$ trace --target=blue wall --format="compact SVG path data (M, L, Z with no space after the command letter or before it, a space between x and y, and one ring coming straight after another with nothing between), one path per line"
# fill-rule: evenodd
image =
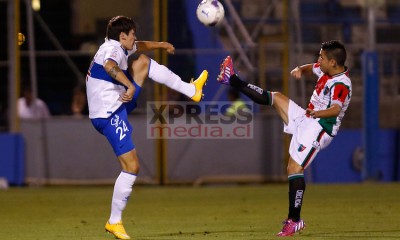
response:
M362 181L361 167L354 167L353 158L353 154L356 149L362 146L362 129L353 130L341 129L339 133L328 147L320 152L310 167L312 179L307 179L317 183L353 183ZM19 186L24 184L25 174L25 143L23 137L18 134L0 134L0 177L6 177L10 184ZM379 130L379 145L377 146L379 154L379 171L380 181L387 182L400 180L400 130Z
M19 134L0 134L0 177L5 177L8 181L10 185L23 185L25 176L25 161L24 163L25 155L25 146L23 137Z
M312 182L330 183L362 182L362 176L361 169L354 168L353 159L353 154L356 149L362 147L362 129L352 130L342 129L327 148L321 151L317 156L311 166ZM400 134L398 130L379 130L379 143L376 147L379 153L379 162L378 166L379 172L379 180L384 181L396 181L400 180L399 157L399 136Z

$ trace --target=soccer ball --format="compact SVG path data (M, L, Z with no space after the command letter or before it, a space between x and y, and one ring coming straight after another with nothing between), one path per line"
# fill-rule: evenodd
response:
M202 0L199 4L197 8L196 13L198 20L206 26L214 26L221 22L224 17L225 12L224 9L223 5L217 0Z

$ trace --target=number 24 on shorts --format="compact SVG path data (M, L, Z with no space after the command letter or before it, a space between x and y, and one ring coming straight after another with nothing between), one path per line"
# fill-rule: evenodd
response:
M125 139L126 134L129 130L124 120L118 120L120 119L118 115L115 115L113 119L111 119L111 125L112 125L116 127L116 134L119 134L119 138L121 141L124 137Z

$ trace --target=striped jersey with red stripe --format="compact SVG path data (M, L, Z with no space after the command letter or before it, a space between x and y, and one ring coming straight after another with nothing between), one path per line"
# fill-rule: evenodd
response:
M319 63L315 63L313 66L313 73L319 77L309 103L307 107L316 111L320 110L324 110L330 107L334 104L338 104L341 108L340 114L336 117L330 118L324 118L318 119L319 122L324 129L329 135L334 136L336 135L339 128L342 120L349 105L351 99L352 91L352 86L351 81L349 77L347 67L345 71L341 73L331 76L326 74L321 71Z

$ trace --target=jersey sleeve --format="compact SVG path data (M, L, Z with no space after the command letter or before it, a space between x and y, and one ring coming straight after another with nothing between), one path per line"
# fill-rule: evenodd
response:
M338 104L342 108L345 101L349 94L349 87L342 83L336 83L331 89L331 104Z
M313 73L319 77L320 77L324 74L321 70L320 68L320 64L318 63L314 63L312 69Z
M122 50L118 49L118 47L111 47L106 51L105 51L104 55L103 64L108 60L112 60L118 64L116 65L120 65L120 64L122 60Z

